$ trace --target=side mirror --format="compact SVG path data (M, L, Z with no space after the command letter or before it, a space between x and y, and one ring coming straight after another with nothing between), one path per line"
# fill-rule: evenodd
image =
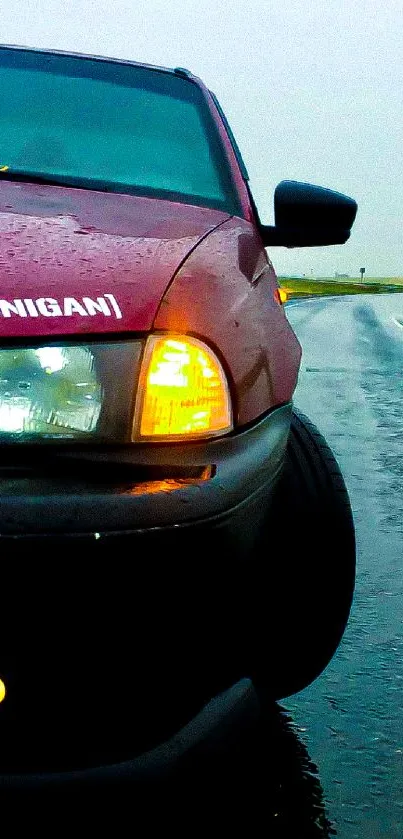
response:
M334 191L310 184L286 180L279 183L274 192L274 204L275 226L261 225L261 234L265 245L292 247L303 247L342 244L348 240L357 210L357 204L353 199Z

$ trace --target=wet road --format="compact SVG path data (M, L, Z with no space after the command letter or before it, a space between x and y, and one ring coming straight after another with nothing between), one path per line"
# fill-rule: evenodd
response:
M345 839L403 839L403 388L403 294L373 295L306 301L288 304L287 315L303 345L303 361L295 402L318 426L328 440L341 466L351 498L357 533L357 587L349 625L339 650L324 674L309 688L283 703L295 722L298 735L318 769L325 800L326 814L338 836Z

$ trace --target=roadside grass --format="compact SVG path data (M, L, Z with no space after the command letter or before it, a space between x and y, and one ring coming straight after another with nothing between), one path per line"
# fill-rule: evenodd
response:
M319 295L326 296L360 294L394 292L403 292L403 277L383 278L366 278L363 283L360 279L350 278L346 280L323 278L291 278L278 276L278 281L279 285L287 294L287 299L292 299Z

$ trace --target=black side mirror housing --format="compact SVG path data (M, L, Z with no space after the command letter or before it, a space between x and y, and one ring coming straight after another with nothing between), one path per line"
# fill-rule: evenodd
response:
M343 244L348 240L357 210L357 204L353 199L340 193L314 185L293 181L284 180L275 188L274 199L275 226L260 225L264 246L306 247Z

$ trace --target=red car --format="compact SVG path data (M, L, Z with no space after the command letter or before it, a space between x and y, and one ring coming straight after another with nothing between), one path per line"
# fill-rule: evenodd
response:
M337 648L348 617L354 586L354 532L347 492L333 455L317 430L292 407L302 350L288 322L266 246L310 246L342 243L348 238L356 213L356 202L338 193L293 181L280 182L274 194L275 227L260 223L242 157L216 98L192 73L118 60L2 46L0 53L2 103L0 158L0 386L2 626L0 661L0 776L6 786L79 780L135 776L136 760L169 742L196 718L213 719L217 701L242 704L249 692L276 699L304 688L323 670Z

